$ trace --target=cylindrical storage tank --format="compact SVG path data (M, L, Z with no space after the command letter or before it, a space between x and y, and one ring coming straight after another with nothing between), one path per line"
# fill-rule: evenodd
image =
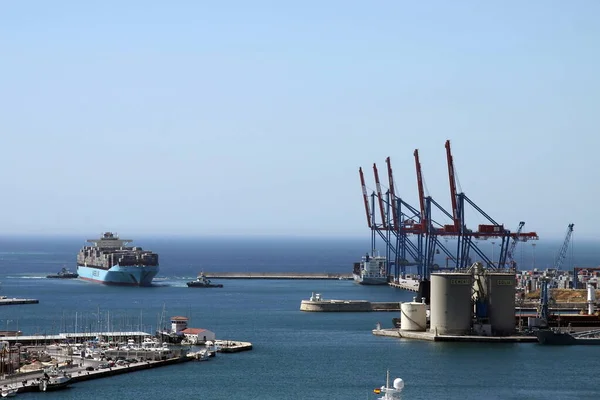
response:
M595 302L596 298L595 293L595 288L592 284L588 283L587 286L588 296L587 294L588 310L588 314L592 316L595 312Z
M401 304L401 330L410 331L425 331L427 322L426 321L426 304L413 301L414 302L405 302Z
M502 336L510 335L514 333L516 328L515 305L516 286L515 275L511 273L489 272L485 275L488 291L488 310L492 333L493 335Z
M473 312L472 295L473 279L471 274L463 273L432 273L430 278L431 284L430 313L430 331L439 334L466 334L470 332Z
M587 285L587 289L588 293L587 296L587 300L590 302L594 302L596 299L595 292L595 288L592 284L588 283Z

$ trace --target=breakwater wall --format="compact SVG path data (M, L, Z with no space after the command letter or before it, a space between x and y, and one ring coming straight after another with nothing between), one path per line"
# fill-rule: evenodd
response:
M318 301L302 300L300 307L300 311L315 312L372 312L391 311L400 312L400 302L372 302L364 300L322 300Z
M309 280L347 280L352 279L352 274L346 273L316 273L294 272L205 272L205 276L210 279L286 279Z

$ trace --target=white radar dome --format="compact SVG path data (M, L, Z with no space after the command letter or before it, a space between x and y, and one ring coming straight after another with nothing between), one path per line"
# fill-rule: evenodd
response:
M393 382L393 387L397 390L402 390L404 386L404 383L402 379L400 378L396 378Z

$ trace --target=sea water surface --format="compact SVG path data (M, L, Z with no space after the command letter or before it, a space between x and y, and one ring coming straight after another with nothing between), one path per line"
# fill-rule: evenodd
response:
M192 289L184 284L201 270L347 272L368 246L368 240L298 239L165 239L145 238L136 240L136 244L159 252L161 259L161 271L155 286L148 288L113 287L76 280L53 280L44 278L46 274L58 272L63 265L75 270L75 255L84 242L79 238L5 238L0 240L0 293L10 297L32 297L40 300L39 304L0 307L0 329L19 329L25 334L47 334L77 330L116 329L154 331L164 310L167 316L182 315L190 317L190 325L215 331L218 338L253 342L254 350L235 354L221 354L207 362L194 362L74 384L71 388L60 392L19 394L19 398L32 399L41 396L48 399L171 399L175 398L226 399L375 399L374 388L384 384L386 371L406 381L402 399L599 399L600 393L595 377L600 367L600 346L546 347L535 344L460 344L425 342L374 336L371 332L379 321L386 328L397 313L304 313L299 311L300 301L316 291L327 298L381 301L408 301L415 294L393 288L360 286L350 281L222 280L223 289ZM595 249L585 248L586 263L595 265ZM553 246L548 246L547 258L551 259ZM545 259L538 245L538 259Z

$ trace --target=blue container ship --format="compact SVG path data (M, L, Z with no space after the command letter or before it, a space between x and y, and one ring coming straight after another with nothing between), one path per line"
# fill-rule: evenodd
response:
M82 247L77 256L77 273L81 279L109 285L140 286L151 286L153 279L159 271L159 262L158 255L152 251L144 250L140 247L127 246L133 240L121 239L111 232L107 232L99 239L90 239L86 241L92 245Z

